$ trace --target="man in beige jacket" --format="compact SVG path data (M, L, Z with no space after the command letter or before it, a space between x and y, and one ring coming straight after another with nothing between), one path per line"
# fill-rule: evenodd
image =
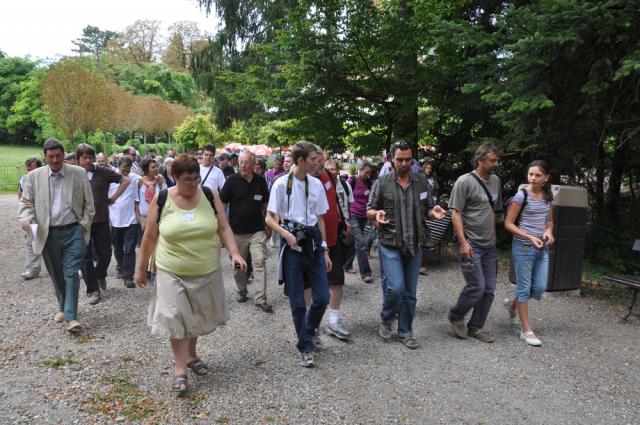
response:
M77 313L79 289L79 278L78 271L82 268L85 251L89 238L92 219L95 213L90 183L83 168L64 163L64 150L62 145L57 139L48 139L44 145L44 155L48 165L34 170L27 175L18 213L18 218L21 226L25 231L34 233L34 252L42 255L47 270L52 279L58 303L58 311L53 319L58 322L66 321L68 331L73 332L81 331L82 326L77 319ZM36 225L34 231L31 225Z

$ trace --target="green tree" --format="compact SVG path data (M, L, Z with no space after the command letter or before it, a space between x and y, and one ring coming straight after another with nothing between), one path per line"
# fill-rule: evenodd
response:
M24 134L16 134L8 129L8 121L12 113L11 109L22 92L21 84L29 78L30 74L34 69L37 64L28 59L12 57L7 57L0 51L0 141L7 143L23 143L27 141Z
M76 46L73 50L81 55L85 54L89 54L95 57L96 62L100 60L100 56L106 48L110 40L114 39L118 34L117 32L106 30L101 30L97 27L89 25L83 29L83 33L81 37L71 42Z
M156 95L170 102L177 102L190 107L197 107L201 101L193 79L189 73L172 70L166 63L147 63L140 66L132 63L116 63L110 63L104 72L111 79L130 92L141 95Z
M184 122L176 128L174 135L177 143L185 150L193 150L203 146L208 143L212 143L216 146L222 146L223 142L222 135L210 121L206 115L196 115L186 118Z
M33 143L42 141L49 137L56 136L53 123L48 115L44 110L44 104L41 97L41 87L42 79L47 70L43 68L35 68L29 74L29 78L21 82L19 87L20 91L15 101L11 107L11 113L7 120L7 132L12 135L12 139L26 143Z

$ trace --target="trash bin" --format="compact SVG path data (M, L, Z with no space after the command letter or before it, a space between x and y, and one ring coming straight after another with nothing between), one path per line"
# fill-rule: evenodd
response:
M556 185L552 185L552 191L554 196L553 207L554 233L555 243L549 247L549 269L547 287L547 291L562 291L579 289L582 275L582 263L584 256L586 242L588 213L588 195L585 188ZM512 264L509 275L511 282L515 282L515 273ZM519 189L525 187L525 185L521 185Z

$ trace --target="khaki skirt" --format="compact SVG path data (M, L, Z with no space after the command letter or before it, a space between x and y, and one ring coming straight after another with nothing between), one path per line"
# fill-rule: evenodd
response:
M180 339L205 335L214 331L217 327L225 324L229 317L226 304L224 286L220 269L209 274L198 276L178 276L161 269L157 269L156 282L149 306L148 321L152 335Z

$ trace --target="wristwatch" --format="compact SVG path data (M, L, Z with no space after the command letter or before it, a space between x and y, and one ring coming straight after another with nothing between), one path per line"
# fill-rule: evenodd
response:
M329 248L328 247L327 242L323 240L321 244L321 247L325 249Z

